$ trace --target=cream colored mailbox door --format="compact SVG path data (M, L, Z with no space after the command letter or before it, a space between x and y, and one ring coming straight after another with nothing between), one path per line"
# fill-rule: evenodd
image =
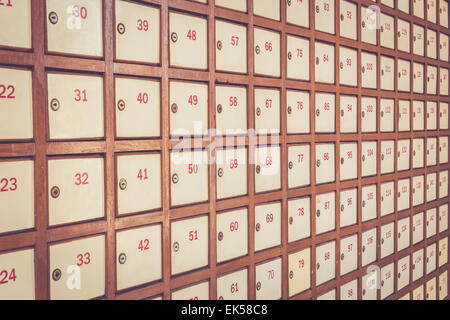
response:
M430 30L432 29L427 29L427 56L428 58L437 59L437 35L436 31Z
M340 196L340 224L341 228L355 224L356 224L357 220L357 189L355 188L341 191Z
M409 139L405 139L403 140L398 140L397 143L397 170L399 171L408 170L410 165L410 141Z
M254 15L256 15L264 17L270 19L279 21L280 19L280 8L281 6L279 1L275 0L255 0L253 5L254 7Z
M48 84L48 103L49 139L75 139L98 138L104 137L104 117L103 94L103 80L101 77L63 74L48 74L47 78Z
M288 0L286 8L286 20L288 23L308 28L309 26L309 14L310 16L309 7L309 1L294 1ZM243 0L236 0L241 1Z
M310 70L309 66L310 56L310 47L309 40L304 38L296 37L287 35L287 77L293 79L303 80L308 81L310 78Z
M282 295L281 288L282 278L281 280L282 272L282 265L281 258L277 258L277 259L261 264L255 266L255 276L256 300L276 300L281 299Z
M426 237L427 239L435 235L436 235L437 231L437 217L436 219L437 213L437 208L433 208L426 211Z
M401 220L398 220L397 225L397 251L400 251L408 247L409 247L410 243L410 227L409 229L410 223L410 218L408 217Z
M289 243L309 237L311 234L311 214L310 207L311 197L304 197L306 198L292 199L288 200L288 241Z
M297 146L288 146L288 188L294 188L309 185L310 183L310 145L299 145Z
M439 21L441 26L448 28L448 1L444 0L439 0Z
M243 269L217 278L217 296L219 300L248 300L248 269Z
M426 194L426 201L429 202L434 201L436 198L436 186L437 180L436 173L429 173L431 174L427 174L426 179L427 179Z
M439 163L442 164L448 163L448 136L440 136L439 139Z
M415 206L420 205L424 203L424 175L419 175L421 176L417 176L413 177L413 183L412 181L413 189L413 206Z
M47 50L51 52L99 57L103 56L103 25L102 0L97 0L90 1L82 0L46 0Z
M413 11L414 15L422 19L424 19L424 1L426 0L415 0L417 1L413 1Z
M357 120L358 110L357 97L353 96L348 96L340 95L340 133L353 133L357 132Z
M428 0L426 1L427 5L427 20L435 24L436 24L436 14L437 8L436 10L437 4L437 0Z
M397 272L398 270L397 277L397 289L400 290L409 285L410 271L410 256L408 255L403 258L397 261Z
M394 222L383 225L381 228L380 243L381 241L381 258L383 258L392 254L393 254L394 250Z
M427 275L434 271L436 268L436 243L434 243L426 247L426 273Z
M427 94L434 95L436 95L437 85L437 67L431 66L432 65L427 65Z
M448 69L442 68L442 66L439 70L440 78L440 85L439 94L442 96L448 96L449 78L449 74Z
M374 219L377 217L377 201L376 197L377 191L376 185L368 185L370 186L365 186L361 188L362 222L368 221Z
M66 242L49 245L50 300L84 300L103 296L105 293L105 235L101 235L86 238L71 240Z
M207 23L206 19L180 13L170 12L169 15L169 22L170 44L169 50L170 54L170 65L174 67L190 68L195 69L207 69Z
M316 247L316 285L319 285L331 280L335 277L335 241L332 241L325 244Z
M246 12L247 10L247 3L240 0L215 0L215 5L218 6L227 8L238 11Z
M388 215L394 212L394 182L388 182L380 185L381 206L380 211L381 217Z
M357 143L340 143L340 180L346 180L355 179L357 176L357 158L358 160L357 151Z
M386 90L393 91L394 89L394 79L395 65L394 67L395 59L384 56L381 56L380 61L381 82L380 85L382 90Z
M335 49L334 45L332 45L320 42L315 42L315 82L331 83L335 83L335 76L334 72L335 70L334 66L335 60Z
M380 131L383 132L393 132L394 130L394 100L390 99L380 99Z
M410 23L404 20L398 18L397 22L398 50L410 53Z
M423 277L424 267L424 249L419 249L413 253L412 257L413 267L412 265L413 273L413 281L417 281L419 279Z
M289 273L288 288L288 292L289 298L308 289L311 287L311 275L310 271L311 261L311 251L310 247L305 249L288 255L288 269Z
M171 252L171 274L174 275L199 268L208 265L208 215L171 222Z
M441 233L447 230L448 230L448 204L444 204L439 207L439 232Z
M174 300L209 300L209 281L204 281L204 282L181 289L172 292L172 296L171 299Z
M115 82L116 108L116 136L120 138L158 137L161 135L160 122L160 111L161 107L160 100L160 82L156 81L127 78L122 78L116 77Z
M2 124L0 127L0 141L5 140L12 140L33 139L33 123L32 90L32 75L31 71L15 69L0 68L0 101L1 99L0 117L2 120Z
M340 71L340 75L339 80L340 84L351 86L357 86L357 51L349 49L344 47L340 47L339 50L340 60L339 65Z
M371 132L376 132L377 128L377 98L363 97L361 99L361 130L366 133Z
M293 134L310 133L310 96L308 92L298 91L286 90L287 116L287 134Z
M331 182L335 181L335 144L316 144L316 159L315 163L316 167L316 184Z
M439 197L440 199L448 196L448 170L444 170L446 171L440 171L439 174Z
M248 254L248 209L246 208L236 210L217 214L216 218L217 228L217 261L218 263L239 257Z
M104 217L105 211L104 186L104 162L103 158L69 158L67 159L51 159L48 161L49 223L51 226L100 218Z
M404 179L398 180L397 189L398 190L397 197L397 210L398 212L406 209L409 209L410 205L410 179L408 178Z
M439 59L442 61L448 62L449 60L449 36L443 33L439 33L440 42L439 49Z
M381 25L380 30L380 38L381 46L386 47L392 49L394 49L394 17L381 13L380 16L380 21Z
M449 104L444 102L440 102L439 106L440 114L440 121L439 128L442 130L448 130L449 126Z
M432 166L436 165L437 159L437 150L436 152L437 146L437 139L435 138L427 138L427 151L426 162L426 166Z
M425 123L424 116L424 102L415 100L413 102L413 130L416 131L420 131L424 130L424 121Z
M233 197L247 194L247 148L234 148L232 149L216 149L217 179L217 187L216 191L217 195L217 199L221 199Z
M381 174L383 174L390 173L394 171L394 140L384 140L382 141L381 142Z
M410 90L410 83L411 65L410 61L398 59L397 61L398 79L397 83L398 85L398 91L409 92Z
M417 243L422 241L424 237L424 212L416 213L413 217L412 223L413 227L413 246Z
M378 13L372 9L367 7L361 6L361 38L362 42L368 43L373 45L377 45L377 30L376 26L377 26Z
M446 298L448 294L448 274L447 270L445 271L439 275L439 299L442 300Z
M255 47L254 70L255 74L276 77L280 76L280 43L281 41L279 32L274 32L263 29L258 28L254 28L254 41Z
M340 300L357 300L358 298L358 279L354 279L353 281L348 282L340 287Z
M216 26L215 30L216 34L216 70L231 72L243 73L247 73L247 28L241 25L229 23L220 20L216 20Z
M410 101L408 100L399 100L398 103L399 112L398 115L398 129L400 132L405 131L410 131Z
M414 93L423 93L424 91L424 65L419 63L413 63L413 89Z
M425 40L424 32L424 28L418 25L414 24L413 27L413 52L415 55L424 56L424 38Z
M344 0L340 0L340 36L348 38L355 40L357 39L357 5L349 1Z
M276 246L281 244L281 202L275 202L267 204L255 206L255 251L261 250Z
M117 290L121 290L157 280L162 278L162 249L161 224L122 231L116 233L116 254Z
M321 194L316 196L316 234L320 234L325 232L330 231L335 229L335 192L331 192L329 193Z
M361 241L362 245L361 244L362 256L362 266L365 266L370 263L376 260L377 254L377 244L376 246L377 238L377 228L373 228L362 233Z
M117 60L136 61L155 64L160 62L160 10L149 6L141 5L120 0L115 2L115 10L116 32L115 39L116 43L115 50Z
M361 55L361 68L362 76L361 74L362 87L365 88L376 89L377 87L377 56L373 54L365 53L367 52L362 52Z
M255 102L254 100L255 108L255 126L256 134L280 134L280 90L258 88L254 88Z
M423 284L413 290L413 300L424 300L424 286Z
M344 238L340 240L340 261L341 259L340 268L340 276L344 275L356 269L358 260L357 261L358 255L358 235L354 233L354 235Z
M2 1L0 12L2 18L0 22L0 30L4 30L0 36L0 46L20 48L24 48L28 49L32 47L31 40L31 0L15 1L8 0L10 1ZM15 31L13 32L4 32L8 30Z
M368 141L364 141L361 145L361 154L362 152L361 158L362 162L361 163L361 168L362 176L368 176L375 175L377 172L377 142Z
M335 32L335 1L331 0L315 0L315 30L322 31L327 33L334 34Z
M217 135L234 135L245 134L247 131L247 88L235 86L216 85L216 125Z
M33 228L35 226L34 217L34 162L31 160L24 160L20 161L0 161L0 202L3 209L0 218L0 234L2 233Z
M177 152L171 152L170 157L171 164L170 168L171 176L171 205L175 206L192 203L207 201L209 197L208 190L208 169L207 160L208 156L207 151L203 151ZM191 187L195 185L195 189Z
M255 192L261 192L279 189L281 187L280 156L280 146L274 147L255 147Z
M442 238L439 242L438 262L438 266L439 268L446 264L448 261L448 237L444 238Z
M381 269L381 300L383 300L394 292L394 279L395 275L394 270L394 263L391 263Z
M315 132L320 133L330 133L335 132L335 94L316 93L315 124Z
M0 272L1 276L0 289L0 300L35 300L35 286L34 249L26 249L18 251L4 253L0 253Z

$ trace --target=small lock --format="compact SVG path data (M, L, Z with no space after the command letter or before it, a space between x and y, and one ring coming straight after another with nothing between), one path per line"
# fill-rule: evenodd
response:
M256 168L256 173L259 174L261 170L261 169L260 165L257 165Z
M345 206L342 204L340 208L340 209L342 213L345 209Z
M261 110L258 106L256 109L256 115L259 116L261 115Z
M398 33L398 37L400 38L401 37L401 33L399 31Z
M52 98L50 105L52 110L55 111L59 110L60 106L60 103L58 99L54 98L53 100Z
M219 232L218 235L218 240L221 241L223 240L223 232Z
M179 243L178 242L174 242L173 244L173 248L174 252L178 252L179 250Z
M287 110L288 114L291 114L292 112L292 107L290 106L288 106Z
M316 65L318 65L320 60L317 56L316 59Z
M381 160L384 160L384 154L381 155Z
M293 163L291 160L288 165L289 169L292 169L293 167Z
M222 111L223 109L221 104L218 104L217 107L217 113L220 113L218 114L222 113Z
M413 112L413 116L415 119L416 116L416 112Z
M413 226L413 232L415 232L415 226Z
M223 296L219 296L218 300L224 300Z
M178 37L177 33L173 32L171 35L171 41L175 43L176 41L177 43Z
M430 41L428 39L427 44L430 45Z
M55 269L52 273L52 279L55 281L59 281L61 279L62 273L60 269Z
M399 72L398 75L399 78L401 78L401 72Z
M413 194L415 194L415 188L413 188L412 192L413 190Z
M318 109L316 109L316 116L319 117L320 115L320 110Z
M381 239L381 244L384 244L384 238Z
M365 111L362 111L362 115L361 113L363 119L365 116Z
M362 251L363 252L365 252L365 246L363 244Z
M362 207L364 208L366 204L365 200L363 200L362 203Z
M126 104L125 104L124 100L119 100L117 104L117 106L119 111L123 111L125 108Z
M53 24L57 24L59 19L58 20L58 16L56 12L50 12L49 15L49 21Z
M261 227L260 223L257 223L255 227L255 229L258 233L259 232Z
M317 210L316 212L316 216L319 217L320 217L320 210Z
M256 285L256 289L258 292L261 288L261 283L259 282L258 281Z
M317 160L316 162L316 166L319 167L320 167L320 160Z
M319 13L320 12L320 8L317 4L316 9L316 13Z
M220 50L222 49L222 43L219 39L219 41L217 41L217 49Z
M398 234L398 238L401 238L401 233L399 232Z
M417 155L416 154L416 152L417 151L413 150L413 156Z
M401 273L398 273L398 278L401 278Z
M340 69L343 69L344 64L342 63L344 62L340 62Z
M174 103L171 105L171 109L172 113L177 113L178 109L178 107L176 103Z
M342 13L340 16L341 21L345 20L344 19L344 15Z
M223 176L223 170L224 169L220 168L218 170L218 176L221 177Z
M366 67L362 66L362 73L365 73L365 68Z
M126 179L122 178L121 178L119 182L119 187L121 190L125 190L127 187L127 183Z
M344 115L344 110L340 110L342 111L340 113L342 118Z
M364 296L366 292L365 289L363 289L362 293Z
M287 5L290 6L291 6L291 0L287 0Z
M362 21L362 27L365 28L365 21Z
M258 54L260 53L260 47L257 45L255 48L255 53Z
M290 52L288 52L288 59L291 60L292 58L292 53Z
M345 260L344 259L345 256L343 252L341 255L341 260Z
M119 23L117 26L117 30L119 34L123 35L124 34L126 29L124 24L123 23Z
M178 183L179 179L178 175L177 174L173 174L172 177L172 181L174 184Z
M289 224L293 224L293 217L289 217Z
M320 267L320 263L317 263L317 269L318 271Z
M400 150L398 153L398 158L400 158Z
M381 202L384 202L384 196L381 196Z
M60 196L60 191L59 187L55 186L51 188L51 194L52 198L56 199L57 198Z
M381 70L381 74L383 77L384 73L384 69Z
M362 155L362 160L364 163L365 159L365 155Z
M398 117L401 118L401 113L400 114L399 112Z
M427 263L429 263L429 257L427 257L426 260Z
M415 270L415 264L413 264L412 267L413 270Z
M293 271L290 271L289 274L289 278L292 279L293 279L293 274L294 276Z
M416 36L414 36L413 39L414 42L416 42Z
M440 252L442 251L439 251L439 255L440 257L442 253Z
M383 288L384 284L384 280L381 281L381 285Z
M119 256L118 260L120 264L124 264L126 261L126 255L125 253L121 253Z
M416 74L414 72L413 78L416 79Z
M342 156L341 160L341 164L344 164L344 158Z
M402 193L398 192L398 198L402 197L401 196L401 194Z

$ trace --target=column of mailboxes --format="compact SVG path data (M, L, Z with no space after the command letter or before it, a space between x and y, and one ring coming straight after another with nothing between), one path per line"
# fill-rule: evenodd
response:
M342 181L356 179L358 165L363 178L448 163L448 136L438 136L438 130L448 130L448 102L407 100L367 96L337 95L332 92L315 92L315 106L310 105L310 92L286 89L286 106L280 106L280 88L257 87L250 93L244 84L219 84L215 86L216 129L223 134L247 133L247 96L254 94L255 134L280 133L280 111L287 111L287 134L336 133L335 120L340 121L340 133L376 133L430 131L424 138L372 141L339 143L340 155L335 154L336 142L316 143L314 156L309 144L287 145L288 188L335 182L335 166ZM288 79L310 81L310 72L315 72L315 82L334 84L337 80L343 86L358 86L357 64L361 66L361 88L448 96L448 69L385 55L362 51L358 60L358 49L320 41L315 42L314 70L310 70L310 40L298 35L286 35L287 52L281 52L281 33L257 26L251 31L244 24L216 18L215 23L216 67L217 72L248 73L247 52L254 52L254 74L280 78L280 54L286 55ZM115 2L115 60L135 63L160 64L160 37L168 36L170 67L207 70L207 18L190 13L169 10L169 36L160 34L160 9L149 5L119 0ZM423 212L368 230L339 239L341 252L336 253L336 240L316 245L315 282L317 286L362 267L367 266L394 253L394 230L398 230L397 252L407 248L448 229L448 203ZM99 75L48 70L46 84L48 100L47 136L49 141L103 139L104 135L103 78ZM49 227L104 218L104 157L90 156L48 157ZM49 244L50 298L91 298L105 295L105 282L89 280L105 278L105 234ZM340 37L357 40L357 28L361 28L361 41L420 56L448 62L448 35L381 12L380 44L376 43L378 30L369 26L370 11L362 5L359 22L356 2L339 0ZM46 0L47 53L103 57L102 0L86 2ZM116 108L116 139L159 138L163 129L160 125L160 80L116 75L115 82ZM361 186L362 223L377 218L378 209L382 217L393 213L402 211L410 208L410 193L413 207L448 196L448 169L388 182ZM116 212L118 216L161 209L161 156L159 152L137 153L116 154ZM116 231L116 266L118 292L162 279L161 224ZM316 235L336 230L335 209L340 212L340 228L357 224L357 191L355 187L339 191L341 203L336 204L336 191L309 197L288 199L288 243L311 237L311 213L316 215ZM34 166L32 158L0 160L1 235L34 228ZM2 143L33 140L32 70L22 67L0 66L1 139ZM169 84L170 136L202 136L208 129L208 83L170 79ZM171 276L208 266L208 215L171 221ZM208 201L207 150L181 152L170 152L171 207ZM33 248L0 253L0 298L31 298L35 297ZM248 254L248 208L236 208L217 213L217 264ZM217 200L247 195L247 147L217 148ZM411 268L414 282L429 273L447 263L447 237L397 261L397 291L409 285ZM30 1L9 1L0 11L0 29L18 26L16 35L1 34L0 45L15 49L31 49ZM286 23L309 29L309 5L315 5L315 30L335 34L335 2L327 0L303 1L286 1ZM281 201L255 205L255 252L281 245ZM255 193L281 189L280 146L258 145L255 150ZM290 297L311 288L311 247L288 255L288 292ZM255 265L256 298L281 299L281 257ZM217 298L247 299L248 269L242 269L217 276ZM359 280L363 299L376 299L377 290L367 290L369 274L340 286L340 299L357 298ZM172 292L172 299L209 298L209 283L206 281ZM254 0L254 15L280 21L280 1ZM381 268L381 298L389 297L394 291L394 262ZM440 299L447 296L447 275L446 271L425 284L427 299L435 298L438 280ZM82 291L69 290L66 284L71 265L79 265L82 271ZM243 12L247 11L246 2L215 0L216 5ZM448 28L448 1L439 0L439 23ZM436 24L436 1L427 1L427 20ZM425 1L416 0L411 11L417 17L424 19ZM410 14L409 1L398 1L398 9ZM255 48L247 48L247 32L253 32ZM413 291L413 298L424 298L422 285ZM310 180L310 162L316 167L315 181ZM309 112L315 113L315 128L310 128ZM335 253L341 260L341 270L335 270ZM334 298L337 290L332 290L319 298ZM334 62L340 65L339 79L335 79ZM381 256L377 257L377 232L380 240ZM394 85L395 64L398 71L397 89ZM310 213L311 201L316 201L316 212ZM394 124L394 108L398 108L398 123ZM339 119L335 119L337 100L340 106ZM394 1L383 1L383 5L394 7ZM377 207L377 194L381 197L381 209ZM359 250L362 256L361 266L357 264ZM28 29L17 25L27 20ZM381 157L381 167L377 169L377 157ZM361 126L357 126L360 107Z

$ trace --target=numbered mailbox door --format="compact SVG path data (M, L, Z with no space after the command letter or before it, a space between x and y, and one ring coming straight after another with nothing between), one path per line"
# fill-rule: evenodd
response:
M48 102L49 136L50 139L76 139L99 138L104 137L104 117L103 94L103 80L101 77L63 74L48 74L47 78L48 84Z
M436 277L435 277L426 282L426 300L436 300Z
M31 71L16 69L0 68L0 117L2 120L2 124L0 127L0 141L5 140L12 140L33 139L33 113L32 90L32 75Z
M208 178L207 151L194 151L190 152L173 152L170 154L171 166L171 205L175 206L192 203L207 201L209 196L208 193ZM195 185L195 189L191 187Z
M448 237L444 238L443 238L439 241L438 264L439 268L448 262Z
M440 25L445 27L448 28L448 1L443 0L439 0L439 19Z
M376 260L377 254L377 228L373 228L362 233L361 242L362 243L361 247L362 255L361 253L362 259L362 266L365 266L370 263Z
M235 149L216 149L217 179L217 187L216 191L218 200L247 194L247 148L237 148Z
M390 99L380 99L380 131L383 132L393 132L394 130L394 100Z
M423 93L424 91L424 65L419 63L413 63L413 89L414 93Z
M217 230L217 261L218 263L236 258L248 254L248 208L243 208L237 210L221 213L216 216Z
M340 36L348 38L355 40L357 39L357 5L349 1L344 0L340 0Z
M245 12L247 11L247 3L240 0L215 0L215 5L218 6L227 8L238 11Z
M280 41L281 43L280 33L258 28L254 28L255 55L254 62L254 70L255 74L276 77L280 77Z
M439 139L439 163L442 164L448 163L448 136L440 136Z
M240 73L247 73L247 28L241 25L229 23L220 20L216 20L216 70Z
M341 250L340 257L341 262L340 265L340 276L344 275L354 270L356 270L357 266L358 258L358 235L354 233L354 235L344 238L340 240L340 252Z
M424 177L422 174L421 176L417 176L413 177L413 183L412 181L413 189L413 206L415 206L420 205L424 203Z
M322 31L327 33L334 34L335 32L334 26L335 24L335 15L334 11L335 1L329 0L315 0L315 30Z
M376 89L377 87L377 56L373 54L362 52L361 55L361 68L362 76L361 74L362 87L365 88Z
M368 186L365 186L361 188L362 210L362 220L363 222L374 219L377 217L377 206L376 185L372 185Z
M381 269L381 300L383 300L394 292L394 263L391 263Z
M308 289L311 287L311 275L310 271L311 257L311 248L307 248L305 249L288 255L288 265L289 275L288 286L288 290L289 298Z
M428 58L437 59L437 35L436 31L430 30L432 29L427 29L427 56Z
M194 285L181 289L173 291L171 299L174 300L209 300L209 281L207 281Z
M335 61L335 49L334 45L331 45L319 42L315 42L315 82L331 83L335 83L335 73L334 75L335 67L334 69Z
M406 179L398 180L397 188L398 192L397 197L397 210L398 212L409 208L410 200L410 178Z
M410 90L410 73L411 63L408 61L399 59L398 61L397 59L398 77L398 90L400 91L409 92Z
M437 0L427 0L427 20L435 24L436 24L436 12Z
M380 238L381 246L381 258L388 256L394 252L394 223L392 222L393 223L386 224L381 227L381 234Z
M420 131L424 130L424 110L425 110L423 101L418 101L414 100L413 103L413 130L416 131Z
M355 224L356 224L357 220L357 189L355 188L341 191L340 196L340 224L341 228Z
M0 255L0 272L2 280L0 286L0 300L35 300L35 288L34 249L26 249L12 252L2 253Z
M304 80L308 81L310 78L310 71L309 67L310 55L310 47L309 40L304 38L297 37L291 36L287 36L287 77L293 79Z
M392 49L394 49L394 17L381 13L380 18L380 24L381 22L380 31L380 36L381 46L386 47Z
M413 11L414 15L422 19L424 19L424 1L426 0L415 0L417 1L413 1Z
M390 173L394 171L394 140L384 140L382 141L381 142L381 174L383 174Z
M310 197L303 198L297 199L292 199L288 200L288 241L289 243L309 237L311 234L311 220Z
M331 133L335 132L335 94L316 93L316 100L315 105L316 103L315 118L315 132L320 133Z
M351 86L357 86L357 51L349 49L344 47L340 47L340 63L339 61L340 75L339 80L340 84Z
M410 149L410 141L409 139L406 139L402 140L398 140L397 145L397 170L400 171L407 170L409 169Z
M449 119L448 115L449 111L449 105L448 103L440 102L439 109L440 107L440 129L443 130L448 130L449 126Z
M310 133L310 96L308 92L286 90L287 112L287 134L293 134Z
M117 78L115 80L116 110L116 137L122 138L160 137L161 132L160 126L161 120L160 111L161 107L160 100L160 82L156 81L126 78Z
M157 154L144 154L122 155L117 157L117 184L118 206L118 213L122 214L142 212L155 209L161 208L161 157L159 153Z
M279 189L281 186L280 161L280 147L279 146L275 147L255 147L255 192L261 192Z
M448 69L442 68L439 69L440 79L440 89L439 91L440 95L447 96L448 96L449 80L449 74Z
M341 181L346 180L355 179L357 176L357 143L340 143L340 177Z
M103 158L70 158L68 159L51 159L48 161L49 223L51 226L100 218L104 217L105 211L104 186L104 162Z
M413 232L413 246L417 243L422 241L424 237L424 212L420 212L420 213L415 214L412 221L413 227L412 226Z
M160 62L160 10L149 6L141 5L120 0L115 2L115 10L116 32L115 40L116 44L116 59L128 61L136 61L155 64Z
M362 132L376 132L377 128L377 102L376 98L365 97L361 97L361 128Z
M47 49L50 52L98 57L103 56L103 23L102 0L87 1L83 0L46 0L46 15L47 19L46 23Z
M271 89L255 88L254 92L255 96L255 126L256 134L280 134L280 91Z
M425 40L424 32L424 28L418 25L414 24L413 27L413 52L415 55L424 56L424 38Z
M357 132L357 122L358 110L357 97L353 96L346 96L340 95L340 129L341 133L353 133Z
M216 85L216 129L218 135L232 135L245 134L247 131L247 90L245 87Z
M447 230L448 228L448 204L444 204L439 207L439 232L443 232Z
M422 285L413 290L413 300L424 300L424 285Z
M288 0L286 8L286 20L288 23L308 28L309 26L309 1L296 1ZM242 1L238 0L236 1Z
M434 201L436 198L436 190L437 178L436 173L432 173L427 175L426 197L426 201L429 202Z
M424 139L413 139L413 168L423 168L424 166Z
M432 65L427 65L427 94L436 95L437 85L437 67L431 66Z
M448 273L449 272L445 271L439 275L439 299L442 300L447 297L448 293Z
M410 53L410 23L404 20L398 19L397 22L398 49L398 50Z
M362 42L368 43L373 45L377 45L377 27L379 16L379 12L371 8L367 7L361 6L361 38Z
M397 261L397 272L398 270L397 277L397 290L400 290L409 285L410 269L410 257L409 255Z
M299 145L297 146L288 146L288 187L291 188L305 186L310 184L310 145Z
M432 166L436 165L437 157L437 151L436 153L437 145L437 139L435 138L427 138L427 148L426 165L428 166Z
M357 300L358 298L358 278L354 280L349 282L341 286L340 291L340 300Z
M371 269L367 268L367 272L362 277L362 300L377 300L377 285L380 281L380 274L378 270L376 269Z
M335 192L331 192L329 193L321 194L316 196L316 234L319 234L335 229Z
M397 244L397 251L400 251L410 246L410 218L408 217L397 222L397 231L398 235Z
M255 206L255 251L261 250L276 246L281 244L281 204L282 203L278 202L273 203Z
M219 300L248 300L248 269L243 269L217 278L217 296Z
M394 89L394 77L395 67L394 65L395 59L384 56L381 56L380 61L381 82L380 85L382 90L386 90L393 91Z
M420 250L415 251L412 256L413 266L412 264L413 274L413 281L417 281L419 279L423 277L424 269L424 249L420 249Z
M258 1L254 1L254 14L260 16L271 19L280 21L280 5L279 1L267 0L256 0Z
M443 33L439 33L440 43L439 47L440 51L439 52L439 56L440 60L447 62L449 61L449 36Z
M0 23L0 30L9 30L14 32L3 32L0 36L0 46L30 49L32 45L31 42L31 0L17 1L5 0L7 1L2 1L2 7L1 11L2 19Z
M335 181L335 144L316 144L316 184L331 182Z
M439 197L440 199L448 196L448 170L444 171L439 172Z
M105 294L105 235L97 236L73 240L61 243L53 244L49 246L49 262L50 284L50 299L55 300L83 300L100 297Z
M436 269L436 243L434 243L426 247L426 274L430 274L432 272Z
M321 245L316 248L316 285L320 285L328 281L333 279L335 276L335 241L333 241L328 243Z
M35 224L34 221L34 162L31 160L23 160L21 161L0 161L0 201L2 208L2 213L0 216L0 233L8 232L33 228Z
M276 300L281 299L282 295L281 289L282 263L281 258L277 258L277 259L261 264L255 266L255 276L256 300Z
M170 44L169 50L170 54L170 65L174 67L178 67L196 69L207 69L207 20L202 18L180 13L170 12L169 15L169 22Z
M199 268L208 265L208 216L201 216L193 218L175 221L171 223L171 241L172 245L171 264L171 274L174 275ZM195 256L195 260L191 258Z
M116 265L117 279L117 289L120 290L151 282L162 278L162 253L161 224L156 225L122 231L116 233L116 255L117 261Z
M377 172L377 142L368 142L366 141L361 143L361 151L362 153L361 158L362 162L361 166L362 170L362 176L368 176L375 175Z

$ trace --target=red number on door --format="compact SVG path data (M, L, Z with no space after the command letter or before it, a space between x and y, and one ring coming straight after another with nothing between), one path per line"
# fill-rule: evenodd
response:
M88 181L88 173L86 172L82 173L77 173L75 176L75 185L79 186L81 185L85 185L89 184Z

